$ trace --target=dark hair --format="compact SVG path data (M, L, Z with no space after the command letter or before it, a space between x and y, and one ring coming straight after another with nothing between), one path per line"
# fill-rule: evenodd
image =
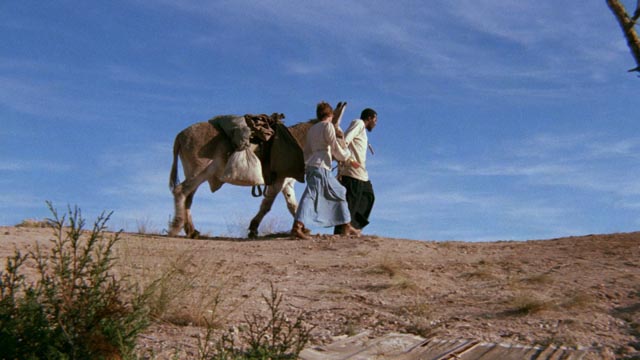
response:
M331 105L324 101L318 103L316 111L317 116L317 120L321 121L329 116L333 116L333 110L331 106Z
M374 110L370 108L365 108L361 113L360 119L365 120L377 116L377 112Z

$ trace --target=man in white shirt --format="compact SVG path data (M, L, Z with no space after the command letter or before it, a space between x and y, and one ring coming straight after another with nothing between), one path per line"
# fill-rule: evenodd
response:
M361 166L355 167L343 163L339 168L338 176L342 185L347 189L347 200L349 209L351 216L351 225L356 229L360 230L369 224L369 218L374 202L375 198L372 185L367 171L366 162L366 157L369 146L367 132L371 132L377 123L377 115L376 111L370 108L366 108L361 113L360 118L352 121L344 136L345 143L350 151L354 159ZM340 226L337 226L334 231L335 234L342 232Z

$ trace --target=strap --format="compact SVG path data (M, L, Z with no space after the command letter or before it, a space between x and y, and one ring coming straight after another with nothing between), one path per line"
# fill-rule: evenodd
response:
M260 187L262 186L260 185L255 185L251 187L253 188L252 189L251 193L253 197L259 197L263 196L266 191L266 185L264 185L264 189Z

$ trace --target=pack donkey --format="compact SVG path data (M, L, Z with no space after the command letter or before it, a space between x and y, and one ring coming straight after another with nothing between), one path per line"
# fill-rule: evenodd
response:
M176 236L183 228L187 237L196 238L199 234L192 221L191 207L196 190L206 180L212 193L220 189L224 183L221 179L230 155L234 150L230 138L212 124L212 120L196 123L181 131L175 138L173 152L173 161L170 174L169 185L174 197L175 213L168 232L168 236ZM308 130L318 120L314 119L288 127L281 124L277 127L271 143L255 149L263 164L262 168L267 186L259 210L250 222L248 237L257 238L259 225L264 217L270 210L278 192L283 193L289 212L294 216L298 206L293 186L296 180L304 182L304 160L302 154ZM333 122L337 134L341 134L340 123L347 102L339 102L335 109ZM179 183L177 165L178 156L182 164L185 180Z

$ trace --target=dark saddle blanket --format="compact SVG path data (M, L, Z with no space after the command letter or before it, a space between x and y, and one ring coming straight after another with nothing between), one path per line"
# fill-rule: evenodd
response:
M262 152L261 156L263 175L266 185L270 185L279 177L290 177L294 178L298 181L304 183L305 169L303 150L298 142L293 136L285 125L281 123L277 123L272 128L276 131L269 141L262 146Z

